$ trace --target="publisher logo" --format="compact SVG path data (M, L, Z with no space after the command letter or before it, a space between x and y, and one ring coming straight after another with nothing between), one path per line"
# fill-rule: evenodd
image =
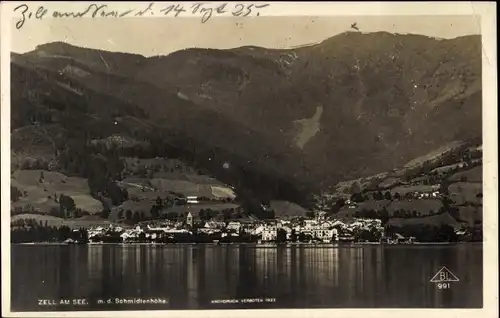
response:
M450 282L459 282L459 280L457 276L452 273L449 269L444 266L432 277L433 278L429 281L432 283L436 283L437 288L440 289L449 289L451 286Z

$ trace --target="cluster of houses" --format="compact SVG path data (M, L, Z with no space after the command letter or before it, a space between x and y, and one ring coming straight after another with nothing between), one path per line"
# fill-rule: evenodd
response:
M412 197L415 199L437 199L442 197L441 193L439 191L425 192L420 192L416 191L416 192L411 193L411 197Z
M345 199L345 206L350 209L354 209L358 207L358 203L350 200L351 199L347 199L346 201Z
M361 241L359 233L366 232L372 233L380 239L384 237L384 228L379 219L354 219L348 222L339 220L328 220L321 217L313 219L255 221L250 219L234 220L227 222L221 222L212 220L208 222L193 224L193 216L189 213L183 222L163 220L155 223L143 223L130 228L113 225L106 227L101 226L89 229L88 234L90 242L102 241L102 237L111 236L117 238L122 242L153 241L160 239L171 240L190 238L192 242L200 242L194 238L204 237L204 242L240 242L244 236L246 241L257 242L310 242L320 243Z

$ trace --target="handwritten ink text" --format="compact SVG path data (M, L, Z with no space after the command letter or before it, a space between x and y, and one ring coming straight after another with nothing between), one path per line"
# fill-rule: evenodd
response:
M111 4L91 4L80 11L69 11L51 10L49 5L42 6L38 6L32 9L28 4L23 4L16 7L13 11L18 17L15 25L17 29L21 29L29 20L41 20L45 17L58 18L101 18L146 17L157 16L170 17L191 16L197 16L201 17L201 23L206 23L211 17L224 15L238 17L257 16L261 15L259 10L270 6L270 4L253 4L231 3L216 4L204 3L196 3L188 6L182 3L169 5L161 8L159 4L152 2L146 5L143 5L137 8L131 8L127 10L121 10L113 9Z

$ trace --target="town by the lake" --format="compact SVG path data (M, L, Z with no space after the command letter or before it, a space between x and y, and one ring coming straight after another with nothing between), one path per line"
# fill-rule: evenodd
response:
M481 239L481 233L474 229L460 228L454 228L444 225L435 228L434 233L427 228L427 233L419 238L398 233L396 229L384 224L381 219L373 218L362 218L338 219L328 216L325 211L317 213L312 217L305 217L277 218L266 220L251 218L224 220L211 219L205 220L188 212L183 216L179 216L174 219L162 219L141 221L135 224L120 224L112 223L90 227L72 228L66 226L56 227L45 225L33 219L20 219L12 223L12 243L52 243L77 244L128 243L132 244L205 243L217 244L232 243L252 243L263 244L267 246L286 243L291 244L332 244L337 243L360 244L397 244L446 243L464 241L477 241ZM355 207L357 203L347 200L345 204Z

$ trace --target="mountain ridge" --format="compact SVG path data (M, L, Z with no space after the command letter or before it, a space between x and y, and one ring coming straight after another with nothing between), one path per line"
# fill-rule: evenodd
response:
M392 36L412 36L440 41L454 41L472 38L480 38L481 34L472 34L459 36L451 38L442 38L420 34L408 33L393 33L386 31L365 32L355 31L345 31L332 36L323 40L297 45L287 48L274 48L256 45L244 45L231 48L220 49L205 47L188 47L186 49L229 50L236 50L246 48L259 49L271 51L281 51L294 50L300 47L308 47L318 45L340 36L355 34L356 35L370 35L377 36L375 35ZM129 53L121 51L116 51L106 50L72 44L62 41L54 41L36 45L34 50L23 53L13 52L12 53L21 55L42 49L48 47L56 45L64 46L75 49L94 50L109 53L114 53L139 57L148 59L149 58L154 58L160 56L167 56L173 53L185 50L181 49L160 55L152 55L148 56L138 53Z
M58 42L38 46L37 50L16 56L17 60L24 59L28 63L23 67L59 74L62 70L74 68L72 74L59 75L91 92L108 95L115 101L118 114L123 102L143 111L143 115L160 127L171 125L172 133L181 132L180 136L193 134L197 145L238 154L241 167L256 159L260 162L255 169L262 171L269 169L297 184L303 181L322 188L342 180L390 170L447 142L481 137L481 45L479 35L438 40L418 35L398 35L381 32L367 34L346 32L307 47L277 50L248 46L224 50L195 48L177 51L163 56L146 57L138 54L118 53L76 47ZM310 118L316 119L308 138L298 138L305 131L297 128L297 123ZM244 137L246 129L249 137L227 138L228 132ZM78 76L78 64L89 76ZM33 89L18 81L19 86L28 91ZM314 117L319 106L322 110L318 118ZM271 163L269 157L278 158Z

